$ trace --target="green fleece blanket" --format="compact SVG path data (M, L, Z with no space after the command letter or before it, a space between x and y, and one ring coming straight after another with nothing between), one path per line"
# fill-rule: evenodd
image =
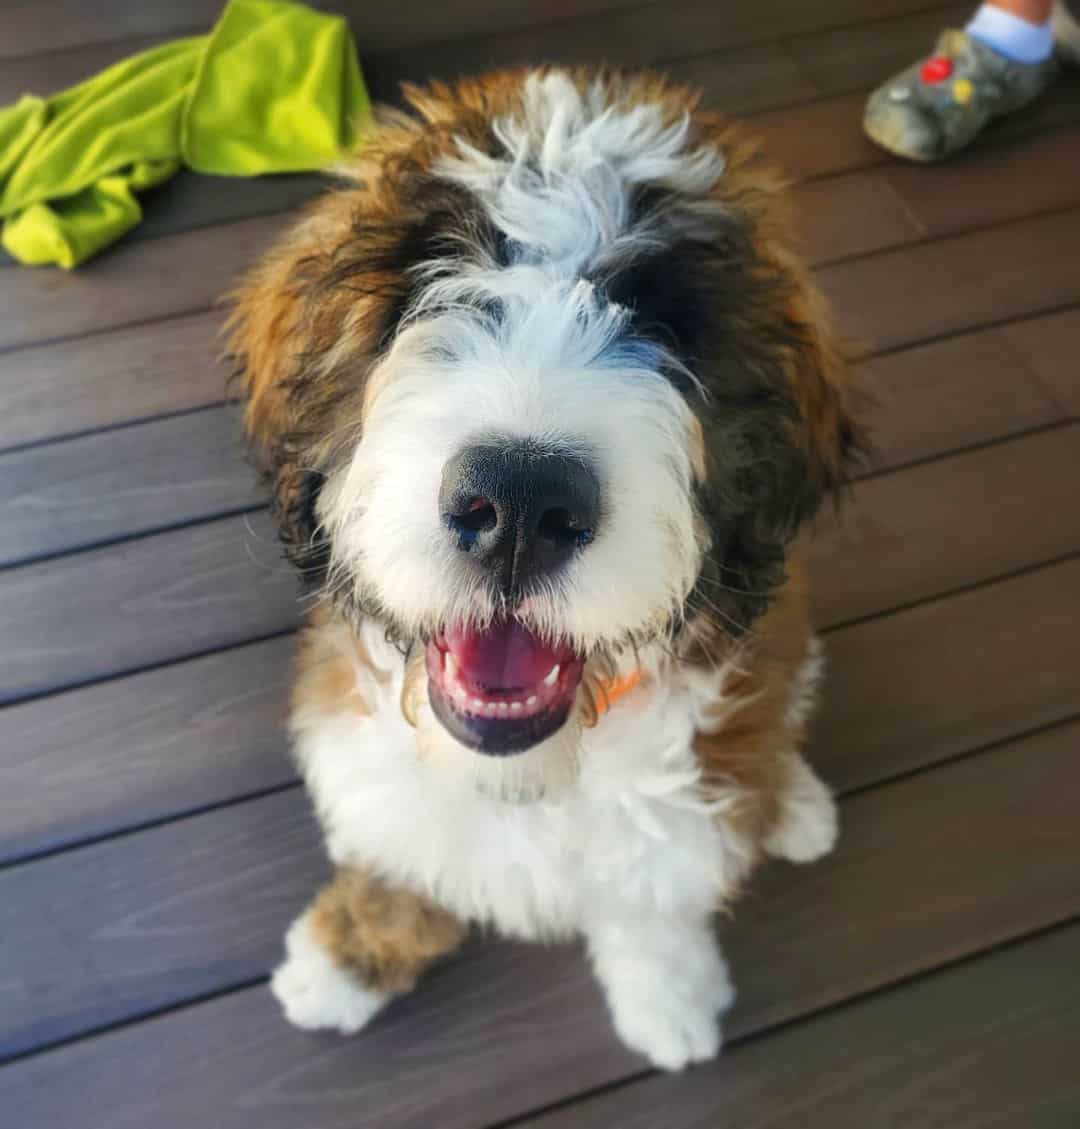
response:
M315 170L332 163L354 144L371 111L352 38L345 21L284 0L231 0L211 34L174 41L123 61L81 84L46 100L29 94L0 112L0 216L4 249L24 263L75 267L137 225L143 215L135 194L174 175L182 164L203 173L236 176Z

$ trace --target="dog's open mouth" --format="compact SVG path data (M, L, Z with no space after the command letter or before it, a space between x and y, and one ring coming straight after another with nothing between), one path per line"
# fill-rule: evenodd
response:
M433 639L427 646L426 657L430 701L438 720L457 741L483 754L500 755L522 752L556 732L567 721L583 673L584 661L565 645L546 642L516 620L503 620L483 630L451 629Z

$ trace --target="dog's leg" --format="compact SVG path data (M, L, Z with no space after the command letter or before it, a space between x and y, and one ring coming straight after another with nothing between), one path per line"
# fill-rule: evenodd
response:
M301 1028L334 1028L346 1034L360 1030L391 997L409 990L432 961L458 947L466 933L463 925L435 903L412 893L390 887L360 868L343 867L288 930L286 940L287 957L274 974L270 985L290 1021Z
M586 928L587 941L596 973L604 989L617 1034L630 1047L664 1070L678 1070L716 1055L721 1045L719 1016L734 1000L734 992L708 917L667 918L652 914L639 917L607 917Z
M838 823L836 805L829 790L799 753L791 752L785 756L786 781L780 795L776 822L762 843L767 854L796 863L810 863L831 851L837 839Z

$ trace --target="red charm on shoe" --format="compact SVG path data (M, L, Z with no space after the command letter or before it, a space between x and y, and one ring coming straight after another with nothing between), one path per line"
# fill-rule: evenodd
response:
M927 60L921 68L920 75L924 83L930 84L940 82L950 77L954 69L954 64L951 58L944 56L937 56Z

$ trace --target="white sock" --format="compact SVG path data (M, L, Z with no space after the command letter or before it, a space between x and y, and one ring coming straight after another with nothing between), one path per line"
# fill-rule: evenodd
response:
M1052 52L1054 39L1052 24L1050 18L1044 24L1035 24L990 3L983 3L966 27L967 34L1011 61L1027 64L1039 63L1049 58Z

